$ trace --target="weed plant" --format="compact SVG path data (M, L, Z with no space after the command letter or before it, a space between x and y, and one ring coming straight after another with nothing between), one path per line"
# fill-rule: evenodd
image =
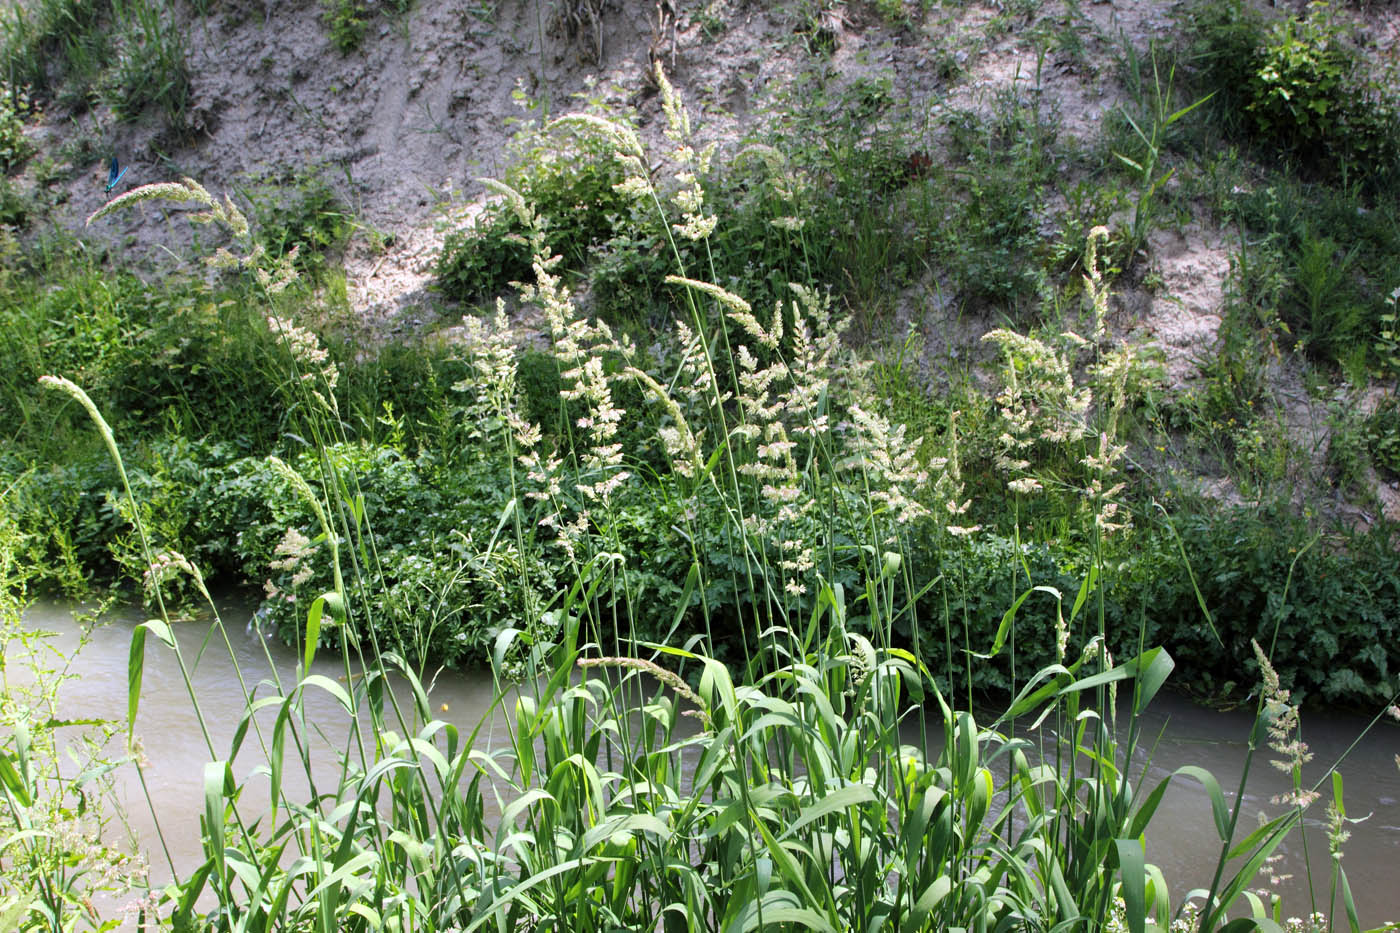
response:
M1050 292L1043 261L1037 261L1044 251L1039 232L1047 185L1053 172L1051 148L1056 132L1057 116L1041 106L1039 87L1014 83L992 121L984 121L969 112L949 117L949 144L956 157L954 179L968 192L964 202L953 207L952 222L945 228L947 261L960 293L970 301L1007 310L1017 322L1028 319L1027 311L1037 311Z
M1239 195L1230 213L1252 234L1251 250L1236 261L1237 295L1253 306L1260 323L1283 331L1316 360L1340 366L1347 374L1359 375L1375 365L1380 348L1373 346L1374 336L1382 330L1388 295L1398 282L1387 258L1400 243L1400 226L1385 212L1370 210L1356 191L1299 182L1286 176L1274 176L1270 182Z
M506 178L534 204L552 255L560 255L568 268L579 269L595 248L608 252L610 240L624 235L636 240L644 231L630 228L630 201L613 188L623 180L611 156L595 139L566 134L553 139L527 131L516 138L516 167ZM436 269L438 288L447 296L463 302L476 302L504 293L512 283L528 280L531 274L530 248L520 219L502 202L489 203L472 225L448 234ZM623 273L615 269L599 276L603 280Z
M1249 753L1271 744L1295 781L1277 816L1240 838L1243 783L1231 802L1207 771L1189 766L1149 789L1125 767L1141 739L1139 714L1171 674L1172 658L1137 631L1110 633L1105 609L1112 543L1127 536L1117 432L1130 361L1101 331L1107 289L1091 251L1086 263L1095 327L1066 346L1004 330L990 336L1007 359L997 410L1002 480L1021 498L1054 491L1083 534L1088 559L1077 585L1061 590L1036 582L1019 538L1003 564L1013 596L985 634L951 600L970 597L965 574L930 575L918 564L920 539L958 556L985 539L974 523L951 416L946 456L921 465L911 438L881 415L825 297L802 285L771 316L684 265L681 241L703 247L714 232L681 104L657 71L671 139L680 154L671 190L654 187L645 152L628 126L585 114L562 118L561 128L599 135L618 156L623 191L658 210L676 268L665 282L687 314L652 354L577 312L534 207L514 188L492 183L524 230L534 273L522 296L544 314L557 378L557 435L524 418L516 351L503 314L473 326L454 421L502 478L505 504L464 558L497 574L512 610L490 639L497 712L467 736L433 715L422 660L386 621L379 532L394 511L366 495L376 465L356 458L339 402L340 369L313 333L273 312L286 398L308 443L299 460L266 459L284 498L309 516L311 535L290 521L277 558L305 590L294 595L300 674L295 683L260 685L227 751L206 742L204 860L157 894L159 915L177 928L249 929L855 929L1043 928L1278 929L1282 907L1248 893L1256 872L1298 824L1316 789L1303 783L1296 708L1264 650L1252 647L1264 694ZM111 427L75 383L49 377L44 383L87 414L110 453L155 615L133 635L128 714L135 721L148 638L187 668L165 604L172 583L208 600L203 575L140 505ZM1219 853L1213 883L1181 902L1148 858L1148 832L1169 782L1198 781L1209 796ZM233 237L223 262L251 266L270 309L295 272L287 259L267 266L238 211L189 182L140 188L110 202L93 219L152 197L192 202ZM1011 673L1005 713L980 719L972 713L973 667L1005 662ZM303 799L287 790L292 772L312 778L311 731L339 740L335 783ZM666 536L683 544L669 589L647 592L648 543ZM254 812L233 765L255 755L270 785L271 813ZM1037 617L1054 635L1044 664L1018 654L1032 627L1032 596L1050 604ZM428 594L405 614L424 640L453 600ZM328 691L345 711L343 723L306 721L306 691ZM1097 398L1075 381L1070 360L1084 348L1105 388ZM328 648L344 663L345 684L309 672L313 658ZM543 560L557 580L534 581L521 560ZM1273 600L1286 608L1299 553ZM404 432L389 409L383 426L392 447ZM624 420L636 439L650 438L648 454L621 441ZM207 891L218 907L202 915L196 905ZM648 402L623 410L629 390ZM927 596L945 608L925 619Z
M110 773L142 754L138 743L128 756L112 756L108 741L120 732L118 723L97 719L75 720L66 715L59 696L73 693L74 661L88 640L85 626L77 647L65 650L52 643L53 633L34 630L23 621L27 588L40 565L32 562L33 548L11 516L8 490L0 494L0 633L4 646L4 664L0 666L0 843L0 925L9 930L69 930L102 928L93 898L121 898L148 884L143 859L126 854L116 837L114 814L120 813Z
M33 147L23 134L25 117L31 112L31 104L27 93L18 88L11 88L0 85L0 170L9 173L22 165L32 153Z
M355 225L350 210L323 172L307 171L288 178L273 179L242 192L250 207L251 220L257 232L257 240L271 257L278 259L293 253L299 271L315 282L322 282L327 270L327 258L343 250L354 233Z

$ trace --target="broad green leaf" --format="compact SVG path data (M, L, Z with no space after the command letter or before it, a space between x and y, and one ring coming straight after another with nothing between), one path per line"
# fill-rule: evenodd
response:
M1127 924L1131 933L1145 933L1146 915L1145 880L1145 855L1141 841L1135 838L1115 840L1122 883L1121 892L1124 901Z
M322 614L326 605L326 593L312 601L307 614L307 623L304 636L303 674L309 674L318 647L320 635Z
M779 838L786 838L794 834L807 825L832 813L875 801L876 797L873 791L865 784L848 784L819 799L811 805L801 809L799 818Z
M33 802L28 786L12 763L8 754L0 750L0 781L23 807L29 808Z
M986 653L968 652L974 657L981 659L989 659L995 657L1004 645L1018 610L1031 594L1039 590L1053 595L1058 601L1060 594L1055 588L1041 585L1032 587L1021 594L1004 614L999 625L991 649Z
M342 687L334 681L323 675L313 674L303 678L300 685L303 689L312 686L318 687L331 695L345 710L349 715L354 716L354 705L350 697Z

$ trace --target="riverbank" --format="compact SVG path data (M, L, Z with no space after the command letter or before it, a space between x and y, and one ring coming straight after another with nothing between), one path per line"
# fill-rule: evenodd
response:
M174 651L193 708L199 696L175 630L221 584L261 586L259 616L301 666L267 701L270 801L287 820L256 821L260 777L211 762L202 769L204 866L164 893L162 917L183 924L204 895L249 923L437 927L829 927L1102 924L1266 922L1275 905L1246 896L1262 865L1322 808L1299 722L1309 704L1385 710L1400 690L1396 329L1400 99L1381 63L1395 36L1393 11L1343 5L1295 10L1228 0L1130 4L821 3L658 5L655 43L617 43L643 26L607 4L504 2L464 12L437 2L246 11L148 0L90 6L49 0L0 18L0 56L32 85L0 106L0 159L16 173L0 190L0 437L0 541L7 595L130 587L148 609L128 660L128 716L140 722L139 684L152 649ZM1252 756L1279 760L1288 800L1251 836L1247 803L1191 770L1212 803L1209 837L1250 857L1215 871L1212 902L1184 908L1139 844L1162 804L1123 770L1145 743L1143 704L1166 685L1255 708ZM472 108L476 91L525 108L509 139L498 107L471 120L493 177L413 206L403 187L424 164L461 172L472 146L385 145L386 127L421 128L416 107ZM416 691L406 712L384 685L419 682L440 666L533 686L533 697L499 693L510 742L484 757ZM376 143L317 170L254 187L237 167L257 116L284 136L263 155L325 149L372 97ZM312 697L324 693L356 718L332 793L299 797L291 772L314 778ZM35 841L2 910L72 909L62 848ZM1001 725L1043 714L1072 744L1019 744ZM2 760L24 764L27 732L53 724L19 711ZM21 813L41 779L14 765L2 775ZM518 803L503 837L482 816L496 789ZM918 744L890 728L914 703L930 712ZM381 195L404 228L382 231L357 199ZM56 820L83 783L52 771ZM1334 785L1329 846L1352 825ZM1126 735L1104 724L1131 694ZM363 300L383 269L394 296ZM141 164L118 147L173 151ZM95 159L107 184L81 188ZM344 683L314 672L330 657ZM409 71L373 67L402 54Z

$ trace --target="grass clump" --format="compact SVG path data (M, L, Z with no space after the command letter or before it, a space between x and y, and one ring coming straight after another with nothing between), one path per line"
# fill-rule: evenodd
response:
M179 24L176 20L174 5L164 0L114 0L112 8L117 37L113 61L102 83L103 96L119 120L136 120L151 108L157 109L168 127L177 132L186 130L190 110L191 78Z
M80 114L99 100L105 101L119 120L135 120L155 108L167 126L178 133L186 131L190 106L191 78L174 6L167 0L104 0L95 3L76 0L44 0L34 4L12 4L0 18L0 59L9 82L28 89L39 103L56 102Z
M69 101L82 102L110 62L110 39L104 31L113 10L110 2L85 2L81 0L44 0L35 4L11 4L0 19L0 55L3 59L7 81L18 87L27 87L42 102L56 99L67 85Z

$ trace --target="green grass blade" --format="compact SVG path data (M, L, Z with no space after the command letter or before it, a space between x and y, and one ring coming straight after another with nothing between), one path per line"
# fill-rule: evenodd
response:
M802 808L800 817L779 838L786 838L795 834L805 826L834 812L874 802L877 798L871 788L863 784L848 784L821 798L812 806Z
M1145 878L1145 855L1141 839L1115 839L1119 865L1119 872L1122 883L1121 894L1124 901L1127 923L1131 933L1145 933L1146 917Z
M144 670L144 651L146 632L145 626L137 625L133 631L129 647L128 666L128 695L127 699L128 717L128 741L134 737L134 728L138 710Z

